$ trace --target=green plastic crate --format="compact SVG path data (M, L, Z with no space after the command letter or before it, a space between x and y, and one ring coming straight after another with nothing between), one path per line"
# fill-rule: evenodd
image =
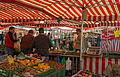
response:
M61 69L60 68L57 72L56 70L57 74L56 77L65 77L65 67Z
M57 72L55 71L51 73L48 75L43 76L45 77L57 77Z
M45 76L48 76L50 74L56 71L56 68L51 69L45 72L42 72L42 71L38 70L39 71L43 73L41 74L41 76L39 76L39 77L41 77L41 76L45 77ZM34 69L33 66L38 66L38 64L31 66ZM35 70L37 70L36 68ZM52 67L52 66L49 66ZM38 77L38 76L37 77Z
M24 77L19 75L18 75L14 73L13 73L11 77ZM27 67L15 70L16 72L20 72L26 68ZM43 77L43 74L42 73L34 76L32 77ZM33 67L33 69L34 69L34 68Z
M4 69L0 68L0 77L4 76L2 77L8 77L9 75L9 71L8 71Z

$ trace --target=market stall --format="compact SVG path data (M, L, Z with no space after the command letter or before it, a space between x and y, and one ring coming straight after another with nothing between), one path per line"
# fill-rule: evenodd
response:
M107 26L119 26L120 22L119 15L120 11L119 7L120 3L119 0L111 0L113 1L107 0L108 1L102 0L61 0L63 1L58 0L54 0L48 1L49 0L43 1L44 0L39 1L35 0L0 0L0 7L1 5L0 12L0 23L4 23L9 22L11 23L20 22L19 24L24 24L24 26L28 26L30 27L34 25L26 22L37 21L38 21L38 24L35 25L38 27L46 27L59 26L61 25L66 26L66 23L70 26L72 26L76 28L81 28L81 36L82 36L83 36L83 32L84 28L90 27ZM75 57L76 58L75 62L76 64L76 68L78 68L82 70L88 70L91 72L95 71L94 72L99 74L103 74L104 69L106 68L107 64L112 63L112 62L116 64L118 63L119 65L119 59L114 59L116 58L110 59L108 57L104 58L100 56L100 54L96 56L98 53L96 50L101 50L98 48L96 48L95 52L95 53L90 51L88 55L88 53L83 53L82 46L82 42L81 43L81 55L79 52L77 57L75 52L75 56L68 55L64 55L69 53L67 52L65 52L65 53L61 55L61 51L60 53L56 52L60 55L49 55L52 56L58 56L73 57L72 60L73 62ZM103 47L107 47L107 50L110 49L111 45L108 48L108 43L111 42L109 43L113 42L115 43L112 43L112 48L114 44L115 46L116 47L112 49L119 51L119 38L118 40L110 41L108 41L108 29L107 32L107 42L103 41L105 42L102 41L102 44L105 43L102 48L102 50L106 49ZM44 21L49 20L56 20L57 24L48 24L49 22L50 21L40 24L39 21ZM75 24L67 23L68 22L77 23ZM7 72L7 76L8 75L12 72ZM81 37L81 41L82 41L83 41L83 38ZM41 75L45 76L44 75L46 74L47 76L47 73ZM96 22L99 22L99 24L96 24ZM93 47L92 50L95 49L95 47ZM63 22L65 25L64 25L62 24ZM7 62L5 65L8 64ZM98 64L103 63L100 65ZM117 37L119 37L118 34ZM63 61L65 61L64 58ZM42 66L41 63L40 66ZM20 67L23 68L25 67ZM65 22L63 21L67 21ZM107 46L106 45L107 43ZM78 65L79 64L81 65ZM98 67L99 66L101 67Z

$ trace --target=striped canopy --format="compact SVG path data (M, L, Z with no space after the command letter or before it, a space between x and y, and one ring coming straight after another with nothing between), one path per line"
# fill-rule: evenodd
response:
M100 21L105 23L102 24L106 24L107 23L103 21L115 22L110 26L114 25L118 25L119 23L119 21L115 21L119 19L120 7L120 0L84 0L84 7L83 4L83 0L0 0L0 21L5 22L24 22L40 20L50 20L57 19L68 20L81 21L82 15L82 9L87 10L87 14L88 16L85 20L87 21L83 23L87 24L90 27L98 26L99 25L91 24L91 22L95 23L95 21ZM99 26L101 25L100 23ZM78 26L80 26L79 24Z
M0 2L0 20L3 22L26 22L35 20L50 19L54 19L46 14L42 13L42 12L27 8L17 5L13 4L3 3Z

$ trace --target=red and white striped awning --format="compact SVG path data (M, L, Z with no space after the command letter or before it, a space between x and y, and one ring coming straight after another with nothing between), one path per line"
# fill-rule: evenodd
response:
M28 8L25 8L21 6L11 4L5 3L0 3L0 21L3 22L25 22L37 20L50 19L51 19L53 18L45 14L40 12L40 11L33 10Z
M81 23L80 21L82 16L82 14L83 0L0 0L0 22L8 22L12 23L21 22L25 22L45 20L47 21L47 25L45 24L39 24L45 27L48 26L54 26L58 25L57 19L62 18L62 19L60 22L61 25L64 26L69 25L67 26L78 27L82 26L80 24L76 24L71 22L65 21L63 20L71 20L78 21ZM85 10L89 11L88 12L88 18L84 19L87 21L84 21L84 27L91 27L108 26L120 26L120 22L119 21L115 21L119 19L120 7L120 0L84 0L85 2L85 6L84 4ZM99 21L99 24L96 24L96 21ZM57 20L54 20L55 19Z
M0 0L1 2L10 3L22 6L26 8L34 9L35 10L40 11L46 15L48 15L52 17L53 18L59 18L61 17L62 19L75 20L81 20L82 14L82 9L81 9L83 6L83 0L4 0ZM84 9L88 11L88 18L86 20L90 21L94 20L92 21L113 21L118 19L120 11L120 0L84 0L85 1L84 6L85 8ZM27 14L23 14L24 18L23 16L23 18L20 19L25 19L24 17L29 17L29 15ZM16 9L13 9L13 11L16 11ZM11 17L11 15L6 15L9 16ZM21 14L20 15L21 17ZM30 16L31 18L31 15ZM34 18L34 15L33 16Z

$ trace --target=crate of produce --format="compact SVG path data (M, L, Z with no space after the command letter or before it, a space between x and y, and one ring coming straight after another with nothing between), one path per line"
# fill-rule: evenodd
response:
M48 63L40 63L34 66L31 67L37 70L41 71L44 77L50 74L55 71L55 68L51 67Z
M33 66L41 62L38 62L40 61L29 59L31 58L25 58L27 59L19 60L21 59L16 59L16 61L26 66Z
M55 67L56 69L56 77L64 77L65 75L65 65L60 63L58 63L54 61L47 61L49 62L45 62L47 63L51 66Z
M8 71L13 71L21 68L25 68L26 67L22 64L15 62L11 64L8 63L10 62L4 62L6 63L1 63L0 66L0 68L4 69Z
M0 75L7 77L9 77L7 76L11 77L11 71L17 70L18 69L26 67L25 66L19 63L15 62L11 64L8 63L10 62L4 62L6 63L1 63L0 66Z
M15 76L22 77L27 77L25 76L30 77L43 77L43 76L42 72L41 72L30 67L27 67L22 70L20 71L14 71L12 75L12 77L17 77Z

